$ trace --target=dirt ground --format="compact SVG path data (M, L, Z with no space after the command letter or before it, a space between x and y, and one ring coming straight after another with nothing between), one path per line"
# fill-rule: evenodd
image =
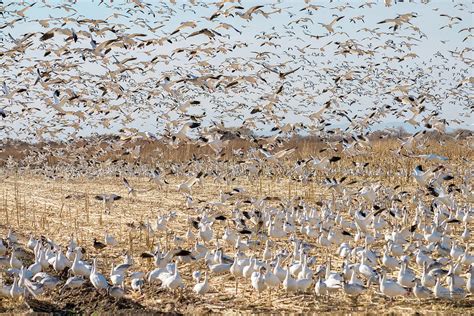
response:
M107 276L111 265L121 262L121 256L126 250L134 254L135 264L132 270L150 271L154 267L149 259L140 259L141 252L151 250L158 242L164 247L170 246L174 237L183 237L188 227L187 216L196 216L193 210L187 210L184 198L175 188L182 179L168 179L172 182L166 188L158 189L145 178L129 178L130 182L140 191L137 198L128 197L120 178L79 179L73 180L46 180L42 177L30 176L9 176L4 178L0 191L2 198L0 208L0 236L5 236L9 227L13 228L22 243L26 243L30 232L37 236L43 235L66 247L70 234L75 234L80 245L86 249L85 260L97 257L101 272ZM342 292L327 298L319 298L314 295L313 286L308 294L288 295L281 289L273 292L265 291L260 297L253 291L248 281L239 284L238 295L235 295L235 281L231 275L210 276L211 291L201 298L192 292L194 282L191 278L191 270L205 270L205 263L201 262L191 268L188 263L178 267L187 287L182 291L172 293L162 290L159 285L145 285L142 294L129 292L119 301L93 290L90 284L78 289L67 289L60 296L57 290L50 291L38 301L29 297L26 301L14 302L10 299L0 298L0 312L5 313L51 312L60 314L75 313L86 314L108 312L115 314L148 313L185 314L224 313L278 313L289 312L334 313L407 313L438 314L453 313L466 315L474 312L474 299L471 295L461 302L430 300L420 302L412 296L391 301L379 295L377 285L356 300L347 299ZM277 196L282 198L300 196L305 197L310 203L330 196L325 188L293 182L256 181L242 180L232 185L245 187L248 197L256 195ZM229 190L229 186L206 180L202 186L193 189L194 200L218 201L219 190ZM176 218L168 223L168 232L175 232L176 236L171 233L156 232L152 235L140 228L140 223L155 223L157 215L166 214L171 211L176 211ZM126 197L116 203L110 215L104 214L102 204L91 197L100 193L116 193ZM120 243L115 247L97 251L92 246L93 237L102 240L106 230ZM315 240L310 240L315 246L310 255L317 255L317 265L327 261L327 251L320 247ZM223 233L224 224L216 224L213 228L220 237ZM214 209L215 214L230 214L230 208ZM332 255L335 270L340 267L340 258ZM234 254L234 249L222 243L227 254ZM183 249L190 249L191 244L184 240ZM289 247L283 240L277 245Z

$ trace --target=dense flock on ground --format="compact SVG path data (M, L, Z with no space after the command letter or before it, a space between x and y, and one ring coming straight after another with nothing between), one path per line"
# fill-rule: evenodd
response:
M419 300L423 310L468 310L472 303L474 263L471 232L474 222L472 104L472 27L467 24L473 8L461 2L442 5L449 13L429 2L399 7L390 0L346 3L219 1L101 1L88 3L80 1L0 2L0 82L0 312L31 310L47 312L142 311L192 313L195 306L207 306L202 311L347 311L387 304L410 309ZM438 49L426 46L431 36L418 21L429 16L443 38ZM409 126L413 133L395 129L375 130L389 120Z

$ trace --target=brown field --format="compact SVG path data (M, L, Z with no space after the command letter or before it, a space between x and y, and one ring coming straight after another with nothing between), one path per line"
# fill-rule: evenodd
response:
M132 270L148 271L154 268L151 261L139 257L143 251L152 251L158 242L165 248L174 247L173 237L184 238L183 249L190 249L194 243L185 240L184 236L189 226L186 218L199 216L195 210L186 208L184 197L175 187L186 178L181 174L165 176L169 184L160 190L142 174L135 177L130 169L124 173L133 186L142 191L136 198L128 197L120 177L115 176L115 171L96 177L72 177L68 171L58 171L53 178L44 177L44 170L26 170L21 167L9 167L5 165L0 174L0 236L5 236L10 226L25 243L30 233L36 236L44 235L65 247L71 233L81 246L86 249L85 259L98 258L101 272L108 277L111 264L121 262L121 256L126 250L134 255L135 264ZM68 311L87 313L107 311L111 312L232 313L332 312L397 313L455 313L467 315L473 312L474 299L471 295L459 302L429 300L420 302L412 296L391 301L379 294L376 285L355 301L345 297L341 291L327 299L315 297L313 287L308 293L287 295L283 289L257 296L247 280L240 284L237 297L234 292L234 279L230 274L210 276L211 292L203 296L197 296L192 291L191 270L205 270L204 261L191 264L182 264L179 269L186 285L185 290L175 295L163 290L157 285L146 285L142 294L128 292L125 298L118 302L91 289L91 284L76 290L66 290L62 296L56 291L50 291L39 301L29 299L28 303L34 311ZM198 205L203 208L208 202L219 201L219 192L242 186L246 191L242 199L254 197L277 197L279 201L269 201L268 205L277 205L281 202L302 198L312 207L319 201L338 200L322 182L326 175L317 173L306 184L286 174L296 160L317 154L318 150L309 142L299 142L296 153L281 167L267 167L255 178L242 175L226 183L209 176L200 184L193 188L193 199L205 201ZM383 140L374 143L371 152L353 157L346 156L332 168L328 176L335 177L348 176L349 187L358 190L364 182L377 182L387 186L401 185L408 192L416 192L417 187L409 173L419 162L429 167L438 164L404 156L394 157L392 153L397 147L395 140ZM473 151L465 140L442 145L434 142L424 149L449 157L449 170L455 174L465 174L472 169ZM314 240L304 237L313 247L309 255L318 257L316 264L323 264L331 256L334 270L340 268L341 262L334 247L329 252ZM168 223L168 231L150 234L141 224L149 222L154 224L158 215L168 213L175 210L177 217ZM92 197L103 192L119 194L126 197L116 203L111 215L104 214L102 204ZM116 247L97 251L92 246L93 237L102 240L106 230L120 242ZM30 310L24 302L16 302L0 297L0 312L26 312ZM205 162L207 170L233 168L239 162L227 160L224 155L217 163ZM187 157L173 157L176 153L167 153L167 159L146 162L155 165L165 166ZM209 205L212 214L230 215L234 199L230 199L221 210ZM349 175L348 170L356 170L351 161L370 162L369 168ZM292 249L289 240L276 240L273 249L280 248ZM214 236L222 236L224 225L219 221L213 226ZM226 254L234 255L233 247L221 242ZM406 206L412 214L416 205L408 200ZM454 231L459 235L463 228L459 224ZM420 273L420 268L412 263L411 267ZM3 156L13 149L6 147ZM214 249L215 238L208 248ZM459 184L462 179L456 178L453 183ZM240 210L250 210L244 204ZM261 255L262 247L254 255ZM51 161L51 167L59 162ZM409 175L397 175L399 171ZM290 143L284 147L295 146Z

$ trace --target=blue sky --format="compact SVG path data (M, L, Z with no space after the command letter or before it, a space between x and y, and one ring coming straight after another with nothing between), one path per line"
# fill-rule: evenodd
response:
M217 9L211 2L191 7L188 1L177 1L177 6L171 6L171 15L158 13L158 8L169 9L155 2L155 18L146 13L135 12L129 16L110 19L109 24L124 24L127 28L126 33L142 33L155 38L166 36L184 21L196 21L198 27L181 31L184 35L205 27L214 28L220 21L231 24L243 34L232 30L218 29L223 36L218 39L229 46L235 43L246 43L249 47L243 47L210 57L201 55L190 61L187 56L177 53L168 64L161 62L145 74L130 74L138 86L160 81L165 74L172 73L176 80L180 76L200 76L198 62L207 62L212 70L232 75L224 66L234 57L251 63L254 70L250 69L247 75L254 75L262 69L261 63L272 65L287 62L286 70L293 69L303 64L303 68L293 75L294 80L285 86L289 95L280 98L276 112L282 123L308 122L307 116L320 109L330 96L322 92L329 85L317 81L321 78L313 75L337 66L339 70L331 76L343 73L344 67L367 66L367 59L358 56L337 54L336 42L346 41L350 38L367 49L375 49L376 54L370 62L374 64L407 53L415 53L419 57L401 62L391 61L389 70L403 82L417 71L431 74L413 85L410 93L415 94L426 90L433 94L439 93L450 97L437 106L442 116L450 120L463 119L460 124L451 123L451 127L472 128L474 121L469 110L468 93L472 94L472 85L464 88L460 96L452 96L446 91L458 84L463 77L473 76L472 69L449 52L472 47L472 39L462 40L470 33L458 31L472 26L472 4L468 1L432 1L428 4L414 3L398 3L386 8L382 1L375 1L373 8L358 8L364 1L315 1L311 3L326 6L310 14L299 10L306 5L303 1L241 1L246 9L257 4L264 4L263 11L270 12L280 7L283 13L276 13L267 18L256 14L250 22L237 16L219 17L211 22L202 17L210 17ZM204 94L192 89L177 100L178 104L196 98L201 99L201 105L190 108L189 114L206 114L206 122L223 120L227 125L240 125L248 116L249 108L263 105L262 98L272 92L278 84L276 76L264 74L269 84L241 91L216 91ZM166 110L175 106L168 96L154 98L139 111L135 111L141 104L131 104L133 100L142 100L139 91L130 100L110 100L110 105L121 105L124 112L133 116L133 121L127 123L127 127L135 127L140 130L159 133L167 122L160 118L166 112L172 119L180 117L178 112ZM48 31L38 24L37 19L66 17L74 13L59 9L45 8L40 2L25 12L27 20L2 29L0 34L5 50L14 45L8 36L19 39L24 33ZM395 54L392 49L374 48L386 44L398 47L404 41L384 34L380 39L370 39L371 34L360 29L378 27L380 32L389 32L389 24L376 24L382 20L415 11L418 16L411 22L427 35L420 39L417 32L403 28L396 33L417 38L405 41L416 45ZM187 39L178 35L173 37L173 43L146 49L115 50L107 57L122 60L128 57L137 57L131 64L149 61L157 54L171 55L174 49L204 45L206 38L202 35ZM341 108L347 108L360 117L374 104L378 107L393 100L392 94L387 94L378 78L365 78L364 85L373 89L369 94L350 93L346 96L351 102L341 101ZM73 6L77 11L72 18L105 19L115 12L124 13L133 6L129 3L115 0L113 10L96 1L78 1ZM15 103L0 98L0 105L13 114L4 122L18 129L36 124L31 117L23 117ZM43 57L48 44L34 43L35 49L28 50L24 58L13 62L18 67L31 65L33 60L51 61L55 54ZM79 135L86 135L93 132L117 132L124 123L113 123L108 129L96 124L104 117L97 115L84 122ZM80 70L96 79L108 71L100 63L87 61L80 64ZM327 32L319 23L329 23L336 15L345 17L336 23L336 31L348 33L313 39L304 34L322 35ZM224 111L217 113L224 102L247 103L240 120ZM393 125L411 127L403 122L411 116L407 112L405 117L387 116L370 128L380 128ZM19 76L14 75L11 67L0 71L0 81L5 81L10 88L26 82ZM56 112L47 108L35 117L41 127L51 125L56 118ZM51 89L34 98L19 101L41 108L45 107L45 99L53 97ZM255 37L274 32L283 36L275 41L279 47L259 46L264 41ZM276 54L264 61L255 61L255 51L266 51ZM90 47L90 39L80 38L78 43L67 44L72 48ZM303 61L304 55L296 50L310 44L310 63ZM461 22L441 29L450 19L440 15L460 16ZM94 84L73 82L71 86L83 87L85 91L94 91ZM88 30L74 22L58 25L49 26ZM114 37L109 33L102 37L93 35L98 43ZM144 25L143 20L150 26L164 25L153 33ZM58 35L51 42L62 46L64 36ZM334 121L332 126L347 127L348 121ZM291 92L305 90L306 95L291 97ZM335 8L348 3L354 7L340 11ZM365 21L350 22L351 18L362 15ZM313 22L294 22L304 17L311 18ZM17 2L7 10L24 8ZM393 85L393 81L385 83L387 91ZM427 109L435 109L435 105L427 103ZM4 22L14 19L13 15L4 18ZM467 52L466 57L472 58L472 52ZM48 0L48 4L62 2ZM12 1L4 1L5 7ZM60 118L66 122L72 118ZM319 50L327 45L325 52ZM217 41L210 41L210 47ZM246 75L245 70L238 75ZM109 64L111 70L115 65ZM262 126L263 131L269 128Z

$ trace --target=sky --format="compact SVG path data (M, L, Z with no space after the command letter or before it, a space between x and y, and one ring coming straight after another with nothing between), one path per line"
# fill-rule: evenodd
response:
M222 36L218 40L228 45L244 42L247 46L213 56L198 56L191 61L188 56L176 52L170 62L161 62L145 73L133 73L123 80L134 80L133 92L127 100L110 98L107 104L121 106L121 112L132 116L133 120L127 122L126 126L159 134L167 122L161 118L163 113L168 114L170 120L181 117L181 113L172 110L176 102L165 94L144 104L143 94L137 87L153 87L155 82L163 82L163 77L169 73L185 76L200 76L198 62L208 63L210 69L231 75L226 66L231 59L247 60L255 70L245 68L239 75L254 75L262 69L261 64L272 65L286 62L286 71L304 65L294 76L295 80L285 86L289 94L279 99L277 110L280 123L308 123L308 115L320 109L330 96L323 92L328 85L320 81L323 77L314 75L337 65L339 75L345 67L367 66L367 59L359 56L338 54L336 43L351 39L359 43L366 49L373 49L377 52L371 62L375 64L407 52L414 53L419 57L389 64L394 74L402 74L401 81L418 69L429 72L410 92L414 94L424 88L434 94L449 95L448 88L456 87L462 77L474 76L472 69L449 52L472 47L472 38L465 39L468 33L458 31L472 26L473 4L469 1L431 1L427 4L403 2L387 7L383 2L374 0L372 8L358 8L364 1L315 1L311 3L326 6L309 14L301 9L307 5L302 1L241 1L246 9L257 4L263 4L265 12L272 12L271 4L283 11L266 18L262 15L254 15L250 22L235 15L210 21L204 19L218 9L210 1L204 1L206 5L190 6L188 1L177 1L170 16L167 7L156 4L156 8L166 8L162 14L156 10L154 18L147 12L135 12L126 17L121 16L108 20L127 27L126 33L143 33L151 37L168 37L183 21L196 21L199 27L179 32L186 35L201 28L214 28L218 21L231 24L240 31L218 29ZM189 88L178 103L197 98L202 104L190 108L187 114L206 114L205 122L222 120L227 126L238 126L248 118L248 109L262 104L262 96L268 95L278 84L278 77L265 74L267 81L273 83L266 86L229 92L216 89L210 93ZM134 5L125 1L113 1L114 8L108 8L102 3L83 0L71 5L78 13L60 8L46 8L39 2L25 12L27 20L0 29L1 52L15 46L11 38L18 39L27 33L48 31L38 24L37 19L72 17L76 19L104 19L117 12L125 14ZM41 126L54 129L57 113L49 108L45 99L52 99L53 87L48 91L40 92L34 96L19 96L9 100L0 95L0 107L12 114L0 122L12 128L20 139L26 135L25 129ZM396 39L392 44L390 36L383 36L379 39L370 39L371 34L360 29L378 27L379 31L388 32L388 24L377 24L383 20L416 11L417 17L411 21L427 36L408 41L415 44L403 53L376 47L382 45L398 47L402 41ZM50 61L57 57L53 54L43 56L49 44L36 41L23 57L12 61L10 67L0 67L0 83L5 81L10 89L25 83L21 75L15 74L16 69L31 66L41 69L41 61ZM203 36L188 38L177 34L171 44L157 45L149 49L113 50L113 58L137 57L134 63L149 61L156 55L170 55L178 48L187 48L204 44ZM469 105L472 94L472 83L462 93L435 106L448 121L461 118L463 122L450 123L450 128L473 128L474 120ZM385 91L353 92L347 94L350 106L341 98L341 107L348 107L352 113L364 113L375 104L380 107L394 98ZM85 136L92 133L114 133L125 126L122 122L106 127L96 123L104 117L97 114L82 126L77 135ZM401 126L413 131L418 130L404 121L410 118L409 112L406 117L386 116L370 128L377 129L392 126ZM80 63L81 71L94 79L107 73L107 69L101 64L89 59ZM319 23L328 23L336 16L345 16L337 22L336 32L342 31L347 34L334 34L319 39L311 38L306 34L323 35L327 32ZM274 32L283 36L277 41L278 47L259 45L266 41L257 37ZM31 117L22 115L21 107L15 101L43 110ZM239 119L229 114L233 107L228 104L221 110L227 101L231 104L246 103ZM71 86L78 85L91 94L97 93L95 83L72 82ZM80 38L79 42L67 44L72 48L90 47L90 39ZM440 29L450 21L439 14L461 17L459 23ZM380 84L371 84L378 78L365 78L363 85L380 90ZM255 51L272 53L270 58L255 61ZM8 10L25 7L16 1L13 6L7 6L13 1L3 1ZM347 127L349 122L342 120L332 122L332 127ZM93 35L98 43L114 37L109 33L102 37ZM66 22L63 28L85 29L72 22ZM311 56L296 50L310 44ZM14 15L0 17L0 25L14 19ZM272 124L259 124L261 132L269 132ZM61 46L65 37L56 36L51 42ZM291 91L305 90L305 95L291 97ZM155 26L164 25L152 33L145 24ZM339 11L336 7L347 4L355 7ZM362 15L364 20L354 23L349 19ZM415 35L402 27L398 34ZM300 18L311 18L312 22L295 22ZM59 1L48 1L48 5L64 3ZM387 91L394 82L386 82ZM472 52L467 52L465 56L472 58ZM209 41L211 47L217 41ZM114 69L113 61L108 67ZM438 67L429 70L433 64Z

